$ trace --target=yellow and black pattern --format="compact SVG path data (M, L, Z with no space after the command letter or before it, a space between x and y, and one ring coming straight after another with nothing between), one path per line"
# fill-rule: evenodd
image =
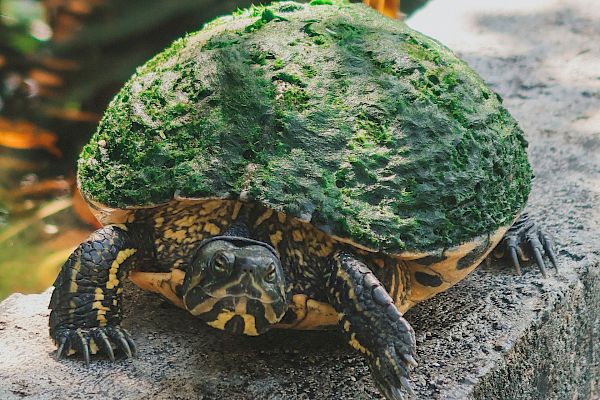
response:
M336 251L345 251L359 253L361 258L372 259L376 254L357 249L347 244L336 240L311 224L270 209L255 205L249 211L247 217L250 222L252 233L258 240L265 241L278 250L286 274L287 290L291 295L290 305L286 314L278 326L282 328L303 329L326 329L338 326L337 312L332 305L328 296L328 290L326 274L333 255ZM382 267L386 261L397 263L382 254L382 258L376 258ZM377 272L386 277L391 277L394 273L381 268Z
M349 344L369 360L376 384L388 399L401 399L400 387L411 392L408 376L410 366L416 366L414 332L402 314L412 306L454 285L480 264L500 241L509 227L504 227L456 246L429 252L390 254L356 244L352 239L333 236L307 221L291 217L258 203L219 199L179 199L153 208L108 211L105 215L112 224L97 231L75 251L64 265L57 280L51 302L50 332L58 347L58 358L77 352L89 363L90 355L100 350L114 360L113 345L129 357L135 352L133 341L127 332L120 327L122 282L129 269L133 281L141 287L158 293L215 328L239 334L259 335L274 327L298 329L325 329L337 326L343 331ZM551 243L524 217L505 241L514 256L517 241L529 240L536 260L541 258L544 243ZM554 261L551 249L545 253Z
M410 253L402 254L404 267L407 272L410 288L405 295L404 301L396 303L401 311L405 312L413 306L431 297L448 289L463 279L477 267L489 254L500 241L509 227L501 227L494 233L474 238L472 241L450 248L428 253Z
M230 224L237 219L242 203L238 201L210 200L200 201L185 201L173 202L150 211L142 209L135 212L135 222L151 227L154 233L154 246L156 253L156 257L150 269L166 272L173 268L185 270L200 243L204 239L219 235L226 231Z
M151 210L143 209L135 211L135 218L129 217L124 219L153 227L156 258L144 264L144 272L170 272L173 268L185 271L198 246L204 239L222 234L235 223L244 223L249 228L251 238L270 244L278 251L284 269L289 293L305 295L306 299L293 304L281 327L300 327L304 329L321 329L331 325L331 306L327 307L326 295L323 289L323 274L333 253L337 251L344 251L354 254L372 268L373 272L386 288L398 308L404 312L419 302L447 289L462 279L478 265L500 240L508 227L501 228L493 234L481 236L468 243L435 252L388 254L358 246L349 239L332 237L308 222L287 216L283 213L265 207L259 204L233 200L208 199L204 200L183 200L169 203ZM309 309L306 304L308 299L315 301Z
M407 379L409 365L417 365L414 359L416 343L413 330L403 317L385 288L368 266L356 259L353 255L338 251L333 256L325 276L329 301L338 312L339 323L350 345L361 353L369 360L374 379L381 391L390 399L398 398L400 387L411 390Z
M135 352L135 347L127 332L119 327L122 318L121 309L122 283L126 276L126 271L133 257L140 249L137 237L134 241L128 227L124 226L109 225L96 231L75 250L63 266L54 284L55 288L50 303L50 334L59 347L57 354L59 358L74 352L80 353L88 364L90 355L100 350L114 360L112 342L130 358Z
M329 257L336 248L336 244L331 237L316 229L310 224L303 223L296 219L286 217L285 214L261 207L255 207L249 212L250 229L257 239L265 242L277 249L286 272L288 287L288 291L305 295L316 300L325 300L322 281L324 269Z
M267 245L249 238L246 226L242 224L235 224L222 235L204 241L199 248L182 284L183 302L185 307L191 314L199 317L212 327L238 334L257 335L265 332L282 318L288 307L285 285L285 275L275 250Z
M386 254L357 245L350 239L330 236L309 222L293 218L257 203L250 203L237 200L211 199L181 199L154 208L125 211L117 210L104 221L143 225L153 232L155 253L153 257L140 264L145 272L168 273L174 269L185 271L199 245L204 239L222 234L235 223L244 223L249 228L251 238L270 244L277 250L286 275L287 289L293 298L298 294L306 297L293 303L282 327L300 327L304 329L321 329L331 325L332 309L323 290L323 274L333 253L337 251L345 251L353 254L367 264L386 288L401 312L405 312L419 302L447 289L462 279L476 267L501 239L508 227L500 228L497 232L451 248L423 253ZM138 279L137 284L151 288L152 275L146 275L148 285ZM170 293L168 298L178 304ZM308 308L308 300L314 301Z

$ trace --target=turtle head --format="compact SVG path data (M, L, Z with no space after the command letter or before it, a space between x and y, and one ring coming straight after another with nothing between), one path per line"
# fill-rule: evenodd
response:
M218 236L206 240L201 243L193 260L187 270L183 286L183 301L186 308L194 315L198 316L212 326L237 334L257 335L265 332L274 324L280 321L288 307L285 286L285 279L279 256L269 244L242 237L230 236Z

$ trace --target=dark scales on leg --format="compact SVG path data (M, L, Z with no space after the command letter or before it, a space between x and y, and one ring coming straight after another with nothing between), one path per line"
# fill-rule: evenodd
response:
M143 253L135 232L130 232L127 228L118 226L107 226L95 232L75 250L62 267L61 271L54 284L55 288L50 303L50 335L58 345L57 358L65 357L71 349L80 354L88 365L93 344L113 361L114 355L111 343L129 357L134 355L135 347L128 333L120 327L122 315L121 310L122 284L135 253Z
M404 387L408 392L412 393L408 379L408 365L415 365L415 340L413 330L397 308L385 288L367 265L347 253L338 252L331 259L330 267L326 277L326 288L330 302L340 315L340 324L350 345L362 353L369 361L376 384L388 399L402 399L400 387Z

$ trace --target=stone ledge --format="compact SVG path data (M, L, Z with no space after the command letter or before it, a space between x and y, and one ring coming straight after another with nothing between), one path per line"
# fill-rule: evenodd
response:
M47 334L48 303L51 290L39 295L13 295L0 305L0 399L30 398L43 399L82 398L234 399L360 399L378 398L364 361L351 352L337 332L272 331L258 338L234 337L210 328L152 295L128 284L126 302L128 306L124 326L132 332L139 348L139 356L131 360L118 360L114 365L105 359L98 360L87 370L78 359L56 362L52 356L55 348ZM412 310L408 315L418 335L420 366L412 376L419 398L530 399L590 398L600 374L597 357L600 344L600 280L598 264L585 263L577 274L567 272L558 280L541 281L533 272L524 277L513 277L497 265L476 272L451 290Z
M473 394L474 398L525 399L539 398L546 399L555 398L560 399L564 398L591 399L596 398L600 376L600 266L596 263L586 265L581 271L580 280L567 288L566 292L558 291L547 296L549 308L539 308L536 316L521 334L513 346L504 356L475 386Z

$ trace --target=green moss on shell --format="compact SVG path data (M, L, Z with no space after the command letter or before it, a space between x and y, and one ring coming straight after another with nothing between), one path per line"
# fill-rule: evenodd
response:
M79 179L83 192L93 200L120 208L166 202L174 196L238 198L243 195L294 216L308 218L325 230L386 251L427 250L452 246L508 224L525 203L530 189L531 173L522 132L496 96L466 64L437 42L364 6L336 1L309 5L285 2L266 7L254 7L210 23L201 31L183 38L138 69L109 106L91 142L83 149L79 163Z

